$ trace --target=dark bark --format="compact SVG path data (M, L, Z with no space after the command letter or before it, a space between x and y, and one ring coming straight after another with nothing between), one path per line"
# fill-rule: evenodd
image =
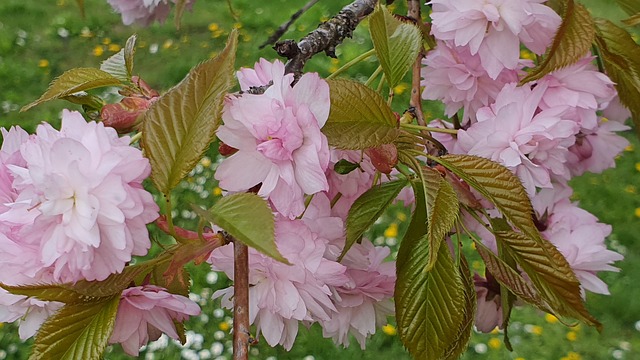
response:
M247 360L249 351L250 339L249 310L249 289L248 246L238 241L234 241L234 306L233 329L233 346L234 350L233 357L234 360Z

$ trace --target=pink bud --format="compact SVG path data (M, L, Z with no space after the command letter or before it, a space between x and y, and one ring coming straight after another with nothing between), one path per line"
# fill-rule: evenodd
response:
M126 133L135 129L138 123L138 119L149 107L152 101L146 99L135 97L125 97L120 103L112 104L108 104L103 107L101 111L101 118L104 124L115 129L120 133Z
M373 165L376 169L382 173L386 174L390 174L393 169L398 161L398 157L397 149L394 144L384 144L377 147L365 150L365 152L370 158Z

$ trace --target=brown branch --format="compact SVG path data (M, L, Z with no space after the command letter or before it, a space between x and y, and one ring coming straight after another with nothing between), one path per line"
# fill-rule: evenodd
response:
M249 311L249 289L248 246L238 241L234 241L234 302L233 331L233 360L247 360L249 352L250 338Z
M377 0L356 0L346 6L336 15L303 38L297 43L293 40L289 40L281 41L275 44L274 48L280 56L287 57L289 60L286 65L286 73L293 73L297 79L301 76L305 63L314 55L324 51L328 56L336 58L335 47L341 43L346 38L352 36L353 32L359 23L374 10Z
M276 30L274 34L267 39L264 43L259 46L259 50L270 44L272 44L277 41L300 16L318 2L320 0L310 0L299 10L291 16L289 20L285 23L284 23Z
M419 125L426 126L426 124L422 108L420 85L420 73L422 65L422 60L424 56L422 49L421 49L413 65L412 72L412 85L410 101L410 106L414 108L415 110L416 119ZM417 23L422 22L421 16L420 1L416 0L407 0L408 11L407 16L412 19Z

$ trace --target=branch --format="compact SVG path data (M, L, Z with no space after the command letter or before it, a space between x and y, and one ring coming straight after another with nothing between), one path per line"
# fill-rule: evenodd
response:
M420 86L420 72L422 65L422 61L424 54L421 49L413 65L412 72L412 87L410 100L410 104L415 110L416 119L419 125L426 126L426 124L422 108ZM422 21L421 16L420 1L416 0L407 0L408 11L407 16L412 19L417 23L421 23Z
M287 40L276 43L274 47L278 54L289 59L286 65L286 73L294 73L296 78L301 76L305 63L314 55L323 51L329 56L335 58L335 47L341 43L346 38L352 36L353 32L359 23L374 10L377 0L356 0L346 6L336 15L303 38L297 43L293 40Z
M277 41L298 18L305 12L318 2L320 0L309 0L302 8L292 15L290 19L285 23L284 23L276 30L274 34L267 39L264 43L259 46L259 50L263 48L267 45L272 44Z
M234 241L234 302L233 331L233 360L247 360L249 351L250 339L249 310L249 289L248 246L238 241Z

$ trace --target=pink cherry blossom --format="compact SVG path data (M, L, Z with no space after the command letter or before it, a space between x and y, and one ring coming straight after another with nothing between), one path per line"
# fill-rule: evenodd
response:
M37 331L48 317L61 308L64 304L57 302L42 301L35 298L12 294L3 289L0 289L0 323L10 323L19 320L19 328L18 332L21 340L25 340L35 335Z
M432 0L432 34L439 40L449 41L455 46L468 46L471 55L479 54L483 66L491 78L495 79L504 68L512 70L517 68L520 55L520 45L521 41L533 51L538 54L542 54L551 42L554 34L561 21L560 17L551 9L542 4L545 0L462 0L458 1L438 0Z
M254 68L241 68L236 74L241 90L246 91L253 87L259 87L267 85L275 78L281 77L285 70L284 65L281 61L270 62L262 57L254 66Z
M346 220L348 212L355 200L365 192L372 187L374 175L376 171L369 158L364 152L358 151L333 150L331 152L331 165L326 172L329 185L329 189L327 193L328 198L332 200L337 199L332 208L332 214ZM338 174L333 170L334 164L343 159L355 164L359 164L357 168L347 174Z
M616 95L605 107L602 113L603 116L608 119L623 124L631 117L630 111L621 103L618 95Z
M322 237L326 235L313 232L308 224L312 220L291 220L280 218L276 223L275 233L278 250L292 265L283 264L252 249L249 250L249 308L250 322L256 325L257 333L263 335L269 345L281 344L287 349L291 348L297 334L300 320L306 323L322 320L329 320L336 308L332 302L330 286L338 286L350 280L345 276L345 267L337 262L328 260L323 257L328 243L332 240ZM233 280L233 243L213 250L209 260L214 270L223 271ZM222 297L222 306L232 308L233 286L214 293L213 298ZM338 233L330 230L328 234Z
M594 130L583 129L577 136L576 143L568 149L575 155L568 165L573 175L577 176L586 172L599 173L609 168L615 167L615 159L623 150L629 144L628 140L616 133L630 129L629 127L618 122L614 121L609 121L605 118L601 118Z
M385 262L391 251L388 247L376 247L369 241L364 238L360 244L356 243L348 251L341 263L347 267L346 275L350 280L339 286L332 286L333 299L337 312L331 313L330 320L321 321L324 336L333 338L334 342L349 347L349 334L354 336L363 350L366 339L376 332L376 328L383 326L387 323L387 316L394 314L394 307L391 299L394 292L396 277L395 272L395 262Z
M149 192L143 189L141 183L150 173L149 161L144 158L139 150L129 146L129 137L119 138L115 130L93 122L87 123L79 113L64 110L61 130L57 131L47 124L38 126L36 135L30 137L20 145L20 154L25 163L7 166L13 179L12 186L17 195L10 205L10 209L0 214L0 220L15 224L22 224L12 241L36 258L25 259L25 264L35 260L40 264L30 269L33 277L38 269L51 272L53 281L75 281L81 278L92 280L103 280L113 273L120 272L133 255L144 255L150 245L146 225L157 217L158 208Z
M200 314L200 309L198 305L186 297L169 293L163 288L153 285L145 285L125 289L122 293L113 332L109 340L111 344L120 343L126 353L132 356L138 356L140 347L151 341L157 340L163 332L173 339L179 340L179 336L176 330L174 322L183 322L191 316Z
M225 144L239 150L219 164L215 176L222 188L229 191L245 191L259 184L258 194L269 199L276 211L291 219L300 215L304 209L304 195L329 190L325 172L329 164L329 150L326 137L319 131L328 118L329 108L329 88L327 83L314 73L306 73L292 88L293 74L284 74L284 66L276 60L272 68L273 84L262 95L244 94L237 98L228 100L223 114L224 125L218 129L218 136Z
M425 87L421 97L430 100L441 100L445 105L445 114L450 117L454 115L462 108L465 112L461 121L465 125L468 121L475 122L477 112L480 108L490 105L505 84L518 81L518 73L514 70L503 69L496 78L492 79L482 65L479 55L471 55L468 47L450 47L444 42L439 42L437 47L431 51L423 61L424 66L421 70L422 81L421 85Z
M483 278L477 274L474 274L474 280L477 297L477 307L475 323L477 330L486 333L490 332L497 327L502 327L503 318L502 314L501 297L499 291L499 284L488 274L487 279Z
M170 11L171 7L168 0L107 0L114 10L121 14L123 25L129 25L136 23L145 26L149 25L155 21L164 22ZM190 9L195 0L187 0L186 6ZM176 3L176 0L171 0L171 2Z
M520 179L530 195L534 195L536 187L547 188L551 187L551 177L567 180L571 177L566 164L569 154L568 148L574 144L579 125L575 121L565 119L566 107L555 107L543 110L539 109L540 100L546 89L544 85L539 85L532 89L528 86L518 87L514 84L507 84L498 95L495 103L478 111L477 115L478 121L466 130L459 130L454 152L481 156L500 163L513 171Z

